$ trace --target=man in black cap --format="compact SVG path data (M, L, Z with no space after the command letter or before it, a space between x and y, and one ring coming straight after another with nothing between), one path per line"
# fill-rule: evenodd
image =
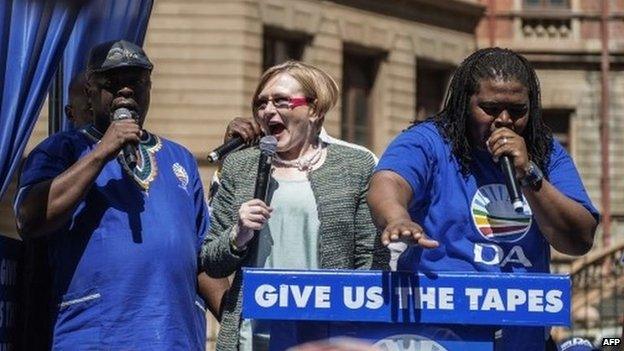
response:
M205 345L205 311L201 291L213 313L217 314L222 294L227 287L227 280L212 280L198 271L197 257L209 220L202 185L194 157L184 147L141 129L149 107L152 64L140 47L125 41L101 43L92 50L88 62L86 90L95 122L83 129L55 134L44 141L32 151L24 165L15 202L19 231L24 238L47 235L49 243L48 258L52 273L52 347L56 349L203 349Z

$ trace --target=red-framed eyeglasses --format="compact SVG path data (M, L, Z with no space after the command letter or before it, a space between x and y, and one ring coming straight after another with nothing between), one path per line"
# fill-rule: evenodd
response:
M279 96L275 96L277 97L261 98L257 99L254 104L255 111L262 111L267 108L269 102L273 103L274 107L277 109L293 109L300 106L304 106L308 104L312 99L307 97L295 97Z

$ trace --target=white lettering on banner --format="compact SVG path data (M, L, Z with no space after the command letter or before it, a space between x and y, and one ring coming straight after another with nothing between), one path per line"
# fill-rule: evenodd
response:
M500 311L516 311L518 306L527 305L528 312L544 312L555 313L560 312L563 308L563 302L561 298L564 293L560 290L549 290L546 294L546 306L544 307L544 290L531 289L527 292L520 289L507 289L506 294L506 301L504 301L498 289L487 289L485 296L481 299L483 295L483 289L477 288L465 288L465 294L469 300L469 310L474 311L480 310L485 311L493 310Z
M279 298L279 306L282 307L287 307L288 305L288 294L289 286L287 285L281 284L279 290L280 293Z
M305 307L313 290L313 286L306 286L303 288L303 292L301 292L299 286L291 286L292 295L294 300L297 307L301 308Z
M468 296L469 300L469 308L471 311L475 311L479 309L479 304L478 300L483 294L483 290L479 288L466 288L465 291L466 296Z
M355 298L354 295L354 287L345 286L343 290L344 305L350 309L357 309L361 308L365 305L367 309L377 309L383 306L384 299L382 293L382 288L377 286L366 288L362 286L355 287Z
M423 291L423 287L419 287L419 293L415 297L415 301L419 307L419 309L436 309L436 288L428 287Z
M520 310L541 313L557 313L563 311L563 290L553 290L507 288L475 288L469 287L464 289L464 294L467 298L468 306L463 307L464 299L459 299L462 309L466 308L471 311L485 311L512 312ZM278 287L268 284L261 284L254 292L255 303L260 307L267 308L305 308L310 307L322 309L332 308L331 286L297 285L289 285L283 284ZM398 307L404 310L409 308L424 310L455 310L455 287L404 287L398 286L394 291ZM382 286L343 286L342 291L342 301L345 307L351 310L365 309L372 310L381 308L389 302L384 299ZM11 302L0 302L0 326L6 325L7 321L12 319ZM289 305L289 300L294 302L294 306Z
M368 289L367 292L366 297L367 295L367 300L366 307L370 309L377 309L382 307L384 303L383 292L382 288L377 286Z
M543 304L543 291L541 290L535 290L531 289L530 291L529 289L529 303L528 310L531 312L542 312L544 311Z
M496 244L490 243L475 243L473 252L474 254L474 260L476 263L480 263L488 265L498 265L503 267L510 263L517 263L521 264L525 267L532 267L533 265L528 259L521 246L513 246L509 252L510 253L505 253L502 247Z
M315 307L318 308L331 308L330 297L331 288L328 286L317 286L315 290Z
M498 290L496 289L488 289L484 298L484 301L481 310L488 311L494 309L498 311L505 311L505 308L502 299Z
M439 288L439 309L446 310L453 310L454 308L453 300L454 290L453 288L446 287L443 287Z
M561 299L562 295L562 291L556 290L549 290L546 295L546 299L547 305L545 309L547 312L554 313L561 311L563 308L563 303Z
M353 287L344 287L344 303L346 307L352 309L356 309L361 308L364 304L364 287L359 286L355 288L356 295L354 301L353 296Z
M314 308L331 308L330 295L331 290L329 286L303 286L303 291L299 285L289 285L281 284L278 291L274 286L268 284L264 284L257 287L254 293L255 302L260 306L266 308L274 307L276 303L281 307L288 307L289 296L292 296L296 307L301 308L307 307L313 290L315 294Z
M267 284L263 284L257 288L254 295L256 303L260 306L265 308L272 307L277 301L277 295L275 294L276 290L273 286Z
M400 309L406 309L408 308L408 304L410 297L412 294L412 289L409 287L399 287L395 288L395 294L396 294L398 298L398 304Z
M398 299L398 304L400 309L406 309L409 307L408 303L413 294L414 304L415 308L431 310L435 309L450 310L454 309L454 303L453 299L454 293L454 289L450 287L420 287L416 288L406 287L395 287L395 293Z
M526 303L526 294L523 290L517 289L508 289L507 292L507 310L510 311L516 311L516 307L525 303Z

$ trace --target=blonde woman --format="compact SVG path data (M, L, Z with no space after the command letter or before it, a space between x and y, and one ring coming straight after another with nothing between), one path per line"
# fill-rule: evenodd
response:
M203 268L212 277L226 277L234 273L232 287L224 297L221 327L217 343L217 350L260 350L268 348L269 335L266 325L241 319L241 267L305 269L358 269L385 268L383 262L387 262L386 251L379 242L379 236L372 221L366 199L368 185L375 163L371 153L341 145L323 143L319 137L325 115L337 102L339 91L335 82L328 74L313 66L301 62L291 61L268 69L262 76L254 94L252 105L254 118L266 135L274 135L278 142L269 189L270 205L253 197L259 150L255 147L229 155L222 167L221 186L214 199L210 233L204 243L201 256ZM257 240L253 240L255 230L260 232Z

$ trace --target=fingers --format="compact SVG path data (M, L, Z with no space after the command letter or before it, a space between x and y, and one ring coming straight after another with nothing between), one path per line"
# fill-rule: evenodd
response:
M242 204L241 207L244 206L258 206L265 209L272 211L272 208L267 205L263 200L259 199L252 199Z
M244 230L259 230L263 227L270 217L273 209L269 207L261 200L257 199L253 199L242 204L239 210L239 226Z
M239 227L240 227L242 231L253 231L262 230L263 226L265 225L265 221L256 222L251 220L247 218L241 218L239 222Z
M516 142L516 137L520 137L511 130L507 128L499 128L494 131L488 139L486 143L489 151L494 155L495 150L510 143Z
M108 161L113 158L118 154L122 147L128 144L139 144L141 133L141 128L135 120L131 119L112 121L98 145L98 149Z
M253 120L249 118L236 117L228 124L224 141L228 141L236 136L240 136L246 143L251 143L261 135L261 130L258 124Z
M439 246L438 242L427 237L421 227L414 222L405 220L400 222L388 224L381 236L382 243L386 246L393 242L404 242L408 244L417 244L425 248L434 248Z
M134 120L125 120L113 122L114 127L113 131L117 137L118 140L124 145L128 143L138 143L140 140L141 130L138 124Z
M529 161L528 153L524 138L507 128L500 128L494 131L486 143L495 162L498 162L498 160L501 156L506 155L513 157L513 162L517 172L523 173L523 169L526 169Z
M436 248L439 246L439 242L437 241L423 236L422 238L418 240L418 244L422 247L431 249Z
M507 155L515 157L521 157L521 152L520 150L523 145L519 145L518 141L504 138L501 138L494 146L491 151L491 153L496 159L504 155Z

